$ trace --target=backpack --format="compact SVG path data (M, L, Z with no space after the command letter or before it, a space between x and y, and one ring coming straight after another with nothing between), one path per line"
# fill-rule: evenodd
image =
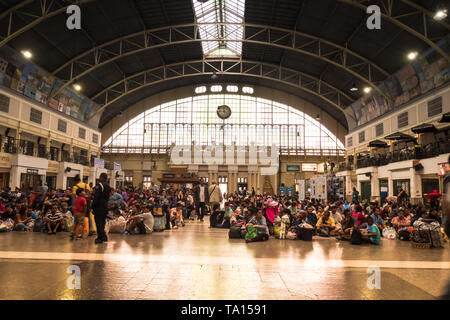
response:
M411 240L410 239L410 232L409 232L406 230L402 230L398 232L398 236L400 240L407 241Z
M351 235L350 243L356 245L358 245L362 244L362 235L360 229L356 228L354 228Z
M45 220L44 222L43 218L38 218L37 220L36 218L33 228L33 232L43 232L45 228Z
M241 234L241 229L242 225L238 224L235 224L231 226L229 232L229 238L232 239L240 239L242 237Z

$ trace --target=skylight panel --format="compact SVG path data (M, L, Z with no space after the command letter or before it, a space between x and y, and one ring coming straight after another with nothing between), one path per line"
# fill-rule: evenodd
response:
M193 0L193 5L199 29L200 38L205 41L201 41L204 56L240 56L242 52L242 48L243 30L242 24L244 20L245 0L210 0L203 3L196 0Z

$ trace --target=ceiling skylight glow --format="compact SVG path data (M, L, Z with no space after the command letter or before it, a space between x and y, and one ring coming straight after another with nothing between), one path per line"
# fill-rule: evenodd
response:
M243 28L242 24L244 20L245 0L211 0L204 3L193 0L193 5L197 22L199 25L200 38L206 41L202 41L203 54L207 57L214 56L240 56L242 51L242 42L237 40L243 39Z

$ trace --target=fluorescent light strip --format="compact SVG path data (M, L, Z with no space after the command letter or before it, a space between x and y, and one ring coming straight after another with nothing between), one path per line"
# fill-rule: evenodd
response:
M198 2L197 0L192 0L197 22L199 25L200 38L208 41L202 41L203 54L206 56L240 56L242 52L242 41L235 41L243 38L243 25L238 25L244 22L245 0L210 0L205 3ZM215 23L225 23L224 25L213 24ZM215 39L220 39L217 41L210 41ZM226 23L231 23L228 26Z

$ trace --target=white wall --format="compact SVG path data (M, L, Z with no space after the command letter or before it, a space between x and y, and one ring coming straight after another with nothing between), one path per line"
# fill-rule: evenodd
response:
M401 128L399 130L408 134L413 134L410 129L422 123L432 123L439 127L447 126L444 124L438 124L437 121L441 118L443 113L450 112L450 85L445 87L428 96L422 98L410 104L406 105L402 108L396 111L381 117L372 123L357 128L345 136L345 144L347 152L351 153L363 150L367 150L367 146L370 141L377 139L383 140L384 137L395 132L399 131L397 118L400 113L408 112L408 126ZM442 114L429 118L427 112L427 103L432 100L437 98L442 95ZM383 134L377 137L376 134L376 126L383 122L384 130ZM363 131L365 132L366 138L364 142L359 143L359 133ZM348 137L353 137L353 145L350 147L347 145Z

